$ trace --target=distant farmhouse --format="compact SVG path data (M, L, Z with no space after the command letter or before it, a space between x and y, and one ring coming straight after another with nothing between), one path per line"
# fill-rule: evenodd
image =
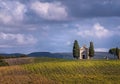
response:
M80 54L79 59L89 59L90 58L89 55L89 50L84 44L84 46L80 48Z

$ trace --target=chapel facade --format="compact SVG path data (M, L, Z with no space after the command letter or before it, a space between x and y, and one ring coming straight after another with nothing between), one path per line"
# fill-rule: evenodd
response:
M85 46L84 46L80 48L80 54L79 59L89 59L90 58L89 55L89 49Z

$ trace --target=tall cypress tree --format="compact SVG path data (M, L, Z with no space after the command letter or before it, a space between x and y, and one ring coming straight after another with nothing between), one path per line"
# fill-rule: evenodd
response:
M73 50L73 57L77 59L79 58L80 48L79 50L79 45L77 40L74 41Z
M93 42L90 42L89 53L90 58L94 56L94 47Z
M119 56L119 49L120 48L116 47L116 55L118 59L120 59Z

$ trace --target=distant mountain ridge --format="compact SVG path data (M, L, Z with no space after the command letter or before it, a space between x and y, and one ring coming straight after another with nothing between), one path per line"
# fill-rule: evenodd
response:
M29 54L28 55L28 56L33 57L46 57L59 58L68 58L66 57L71 58L72 58L72 53L56 53L44 52L34 52Z
M64 53L57 53L43 52L33 52L29 54L27 54L15 53L9 54L1 53L0 56L19 56L26 55L30 57L45 57L58 58L71 59L73 59L73 57L72 53L66 53L68 52ZM105 59L106 55L109 59L112 59L117 58L107 52L95 52L94 60L95 59Z
M33 52L35 53L28 54L28 56L33 57L48 57L59 58L72 59L73 59L73 57L72 53L57 53L43 52ZM94 55L93 59L105 59L105 57L108 57L110 59L117 59L117 57L112 55L112 54L107 53L109 52L95 52L95 57Z
M5 53L0 53L0 56L16 56L18 57L24 55L26 54L17 53L13 53L9 54Z

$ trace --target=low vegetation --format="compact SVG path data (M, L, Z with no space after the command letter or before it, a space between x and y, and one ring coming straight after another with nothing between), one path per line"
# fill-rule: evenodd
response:
M3 60L0 60L0 66L8 66L8 63Z
M6 59L13 58L17 58L28 57L27 55L23 55L19 56L0 56L0 59Z
M13 58L3 59L4 61L10 65L17 65L26 64L33 63L34 62L34 58L32 57L22 57L20 58Z
M41 58L37 59L37 57L34 61L34 63L21 65L4 67L0 67L0 83L5 84L118 84L120 81L120 61L118 60L67 60L59 59L45 58Z
M119 59L120 59L120 50L117 46L116 48L113 48L109 49L109 53L114 55L115 56Z

